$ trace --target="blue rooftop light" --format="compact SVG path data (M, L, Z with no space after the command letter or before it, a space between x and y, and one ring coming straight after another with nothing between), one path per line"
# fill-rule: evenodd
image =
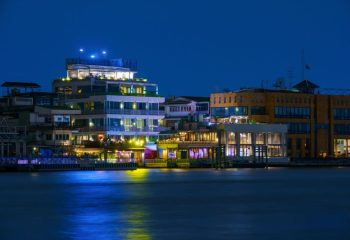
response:
M84 52L84 49L82 48L79 49L80 52Z
M102 54L105 55L108 53L106 51L102 51Z
M95 57L95 55L91 55L90 58L94 59Z

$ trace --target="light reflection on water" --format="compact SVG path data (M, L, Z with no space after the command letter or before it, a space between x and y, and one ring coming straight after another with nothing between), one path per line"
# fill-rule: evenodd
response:
M176 170L164 169L154 170L140 169L133 171L103 171L0 174L0 239L156 239L322 239L350 239L349 223L350 195L350 168L310 169L295 169L271 168L267 169L186 170Z
M138 169L138 170L113 173L104 171L96 172L96 174L86 174L86 172L80 172L80 174L73 175L72 179L65 179L69 182L75 182L84 183L84 186L80 186L78 189L74 188L72 192L67 193L71 198L67 208L73 210L70 217L69 230L65 232L66 236L76 239L93 239L152 239L146 224L149 216L147 208L142 203L141 199L147 196L147 189L136 186L137 189L132 188L130 184L143 182L147 180L147 175L149 171L145 169ZM130 183L126 185L120 183Z

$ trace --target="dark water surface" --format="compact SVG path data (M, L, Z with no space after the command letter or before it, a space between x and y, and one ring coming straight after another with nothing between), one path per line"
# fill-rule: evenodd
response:
M102 171L39 173L0 173L0 239L176 239L350 239L350 168L304 169L272 168L266 169L214 170L151 170L141 169L134 171Z

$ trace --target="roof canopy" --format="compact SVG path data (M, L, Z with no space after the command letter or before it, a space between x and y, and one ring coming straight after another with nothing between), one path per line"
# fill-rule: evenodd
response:
M39 88L42 87L38 84L29 82L4 82L1 86L1 87L16 88Z
M297 89L301 92L306 93L314 93L314 90L317 88L319 88L319 86L315 84L308 80L304 80L302 81L292 87L296 89Z

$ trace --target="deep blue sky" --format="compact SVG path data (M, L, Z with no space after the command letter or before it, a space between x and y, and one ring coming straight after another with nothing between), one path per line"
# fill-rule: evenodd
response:
M172 0L101 0L97 1L71 0L0 0L0 51L1 81L34 81L40 83L44 90L49 90L51 80L65 75L64 58L78 55L78 50L81 46L92 53L101 49L106 49L111 57L123 57L137 59L139 64L139 76L147 78L151 81L159 83L161 95L203 95L226 88L235 89L244 86L261 86L261 80L267 80L271 83L279 76L287 76L287 69L294 70L294 83L301 79L301 48L305 49L307 63L312 65L307 77L325 88L350 88L350 0L225 0L208 1Z

